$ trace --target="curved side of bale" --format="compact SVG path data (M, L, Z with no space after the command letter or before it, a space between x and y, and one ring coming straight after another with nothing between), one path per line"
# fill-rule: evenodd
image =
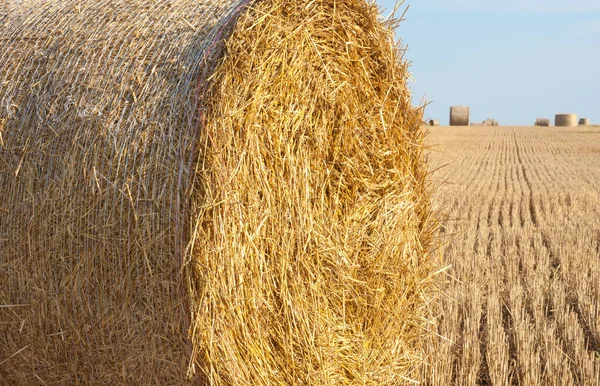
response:
M576 127L578 123L578 119L576 114L556 114L555 117L555 126L560 127Z
M240 19L226 47L227 53L207 92L205 122L201 135L198 191L202 193L195 211L198 221L193 247L190 290L196 307L192 327L196 367L209 370L205 377L211 385L334 384L397 385L405 382L417 360L431 286L432 260L428 253L433 231L423 156L422 109L413 109L406 83L409 72L400 50L393 45L394 32L377 21L377 8L362 1L260 1Z
M582 126L586 126L590 125L590 119L588 118L581 118L579 121L579 125Z
M0 33L0 121L5 122L0 138L0 362L0 379L7 384L112 384L185 384L190 352L187 341L186 287L179 288L182 255L189 238L182 237L194 172L188 166L196 137L198 73L222 28L244 2L236 1L118 1L31 0L8 2L6 21Z
M468 106L452 106L450 109L450 126L469 126L470 122L470 110Z
M548 118L536 118L535 124L533 125L538 126L542 126L546 127L550 126L550 119Z

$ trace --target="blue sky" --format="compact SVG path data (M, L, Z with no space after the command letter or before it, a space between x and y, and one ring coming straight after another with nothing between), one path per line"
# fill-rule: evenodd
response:
M581 117L588 117L595 123L600 123L600 0L506 0L502 1L474 0L407 0L399 9L399 15L409 5L406 19L397 30L397 36L409 48L406 57L411 61L413 100L417 105L424 96L430 103L425 112L425 118L439 119L442 124L448 124L449 106L454 105L467 105L471 107L471 121L495 118L502 125L532 125L536 117L554 118L555 113L576 113ZM395 0L377 0L385 17L394 9Z

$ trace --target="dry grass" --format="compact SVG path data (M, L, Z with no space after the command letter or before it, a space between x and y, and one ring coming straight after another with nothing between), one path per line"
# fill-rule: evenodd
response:
M434 263L429 252L436 223L431 214L424 158L422 111L411 107L407 65L390 29L397 21L377 22L377 8L362 1L262 0L246 11L246 1L141 1L11 0L0 14L0 381L9 384L184 384L196 373L213 385L327 384L352 385L400 384L415 376L415 365L422 356L421 338L426 330Z
M445 338L434 338L427 349L431 364L423 368L422 378L427 385L600 385L600 157L600 131L597 126L577 130L524 127L501 127L483 131L473 128L440 128L432 129L429 141L439 150L430 154L433 169L445 165L434 175L441 185L435 199L448 211L442 230L445 240L444 255L447 263L452 265L441 306L437 332Z

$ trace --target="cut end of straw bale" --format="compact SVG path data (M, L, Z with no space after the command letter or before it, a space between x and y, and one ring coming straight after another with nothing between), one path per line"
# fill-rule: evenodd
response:
M468 106L452 106L450 109L450 126L469 126L470 122L470 110Z
M393 45L393 32L377 21L377 8L362 1L261 1L240 18L227 44L226 55L207 93L206 125L202 131L198 190L203 192L195 215L200 219L192 257L194 305L193 336L195 358L211 384L302 384L398 384L409 375L416 358L427 297L431 262L427 252L432 237L423 158L422 110L412 109L406 83L408 71L401 54Z
M555 117L555 126L560 127L576 127L578 124L578 119L576 114L556 114Z
M397 385L409 380L422 357L420 347L433 291L434 260L430 254L436 223L431 211L425 159L422 108L413 108L406 82L410 74L390 25L379 22L377 7L362 0L166 1L135 1L125 8L121 1L32 0L22 4L14 0L0 33L5 40L0 48L0 229L0 342L3 354L0 378L11 384L78 384L185 384L199 379L211 385L336 384Z

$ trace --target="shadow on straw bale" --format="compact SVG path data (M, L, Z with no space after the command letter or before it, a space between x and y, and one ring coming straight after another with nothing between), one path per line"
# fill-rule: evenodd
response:
M431 213L423 152L422 110L411 107L407 65L388 25L377 21L377 8L361 0L329 1L260 1L245 9L246 1L135 1L123 6L121 1L34 0L26 2L11 1L1 31L7 42L0 47L0 271L0 377L9 383L185 384L195 373L211 384L397 384L410 377L420 354L420 343L432 290L434 262L429 253L436 224Z

